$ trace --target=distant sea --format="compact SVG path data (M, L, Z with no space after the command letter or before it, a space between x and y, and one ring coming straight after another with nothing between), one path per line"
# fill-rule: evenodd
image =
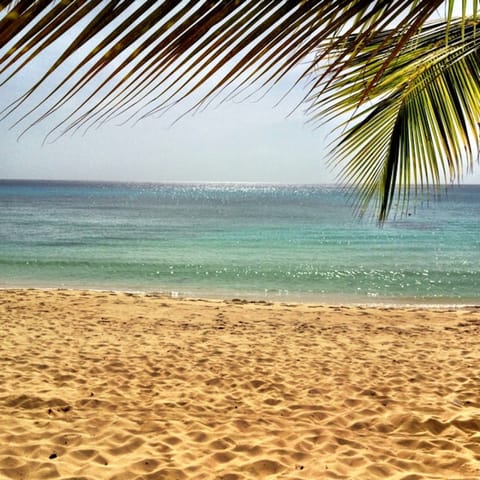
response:
M242 298L277 301L307 301L337 304L480 304L480 186L454 186L438 201L420 203L415 210L390 220L382 228L369 219L361 220L354 215L350 201L340 189L331 186L236 184L137 184L2 180L0 184L0 286L106 289L111 290L156 292L172 295L217 298Z

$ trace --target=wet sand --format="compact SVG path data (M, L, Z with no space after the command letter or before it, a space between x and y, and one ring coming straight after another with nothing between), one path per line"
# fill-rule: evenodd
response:
M0 291L0 479L66 479L75 480L186 479L230 480L251 479L480 479L480 308L472 307L452 309L346 307L279 303L172 299L155 295L57 290L6 289Z

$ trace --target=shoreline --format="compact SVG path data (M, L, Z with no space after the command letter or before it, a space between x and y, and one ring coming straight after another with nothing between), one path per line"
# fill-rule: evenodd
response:
M350 297L339 300L333 300L337 295L320 297L315 295L300 295L282 296L254 294L242 294L238 292L224 295L213 293L209 294L205 291L199 291L197 296L194 292L189 292L154 290L146 290L122 288L111 288L80 286L29 286L13 284L9 285L0 285L0 291L13 290L59 291L113 293L122 293L147 296L155 296L175 299L190 300L219 301L240 300L249 303L296 304L301 305L347 307L386 308L393 308L397 309L408 308L437 309L447 309L480 308L480 299L470 302L457 303L447 299L436 303L432 301L426 301L418 299L388 299L373 301L353 301Z
M4 338L0 344L0 471L1 479L108 479L251 480L264 479L309 480L313 479L398 480L472 480L480 478L480 311L478 307L432 309L321 305L257 301L188 299L122 292L55 289L0 289L0 314Z

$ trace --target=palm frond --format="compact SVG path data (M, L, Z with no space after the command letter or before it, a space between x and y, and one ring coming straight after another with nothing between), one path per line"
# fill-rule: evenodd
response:
M246 84L259 80L266 83L276 82L300 62L307 60L304 74L312 70L317 63L330 54L336 45L327 43L318 57L311 60L323 41L341 33L338 42L343 42L353 31L363 32L357 39L357 50L368 40L369 36L404 11L411 13L397 25L403 32L400 37L385 39L386 43L404 41L404 37L415 33L415 27L406 28L412 23L419 26L440 5L442 1L418 2L414 9L408 0L383 1L299 1L246 0L209 1L95 0L62 2L39 0L35 2L1 2L12 6L0 22L0 46L9 45L0 61L1 84L9 80L22 68L60 39L67 39L75 26L83 25L82 29L67 45L64 51L26 93L4 113L9 114L21 105L58 70L80 52L83 57L48 94L45 110L33 120L41 120L83 91L91 91L81 105L75 107L76 121L73 125L101 122L125 112L141 115L158 111L190 94L211 79L219 78L203 98L210 98L223 89L235 88L235 82ZM95 42L89 50L81 50L90 42ZM355 52L348 50L350 57Z
M312 94L311 114L317 118L344 116L353 113L342 126L345 130L332 150L332 163L343 166L340 175L344 182L357 185L360 211L364 213L373 201L377 208L380 221L384 221L394 202L408 203L412 184L418 189L433 187L462 178L466 169L472 168L478 153L480 130L480 50L476 33L477 21L465 22L458 20L449 25L449 41L445 43L446 22L438 22L427 26L406 45L394 63L390 63L379 80L368 91L368 101L364 101L365 85L369 85L390 53L389 49L378 48L374 39L368 48L377 52L373 59L369 50L359 53L354 62L331 82Z

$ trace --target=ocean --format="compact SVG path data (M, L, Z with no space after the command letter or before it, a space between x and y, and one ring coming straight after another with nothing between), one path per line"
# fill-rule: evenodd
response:
M0 287L79 288L151 292L181 297L236 298L277 301L301 301L337 304L480 304L480 186L469 185L452 187L440 200L419 202L415 210L391 219L381 228L370 218L359 219L355 216L350 199L338 187L311 185L232 184L144 184L1 180L0 185Z

